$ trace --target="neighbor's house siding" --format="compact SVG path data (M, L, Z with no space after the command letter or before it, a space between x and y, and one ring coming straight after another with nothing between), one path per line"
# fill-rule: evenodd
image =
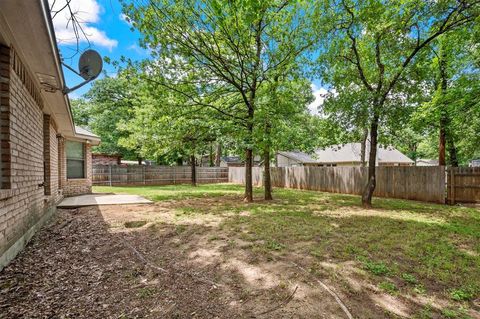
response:
M55 202L45 195L45 190L42 184L44 180L44 119L41 99L28 71L13 51L8 47L0 45L1 99L1 148L2 188L0 192L0 269L8 263L32 236L34 232L49 216L55 209ZM48 164L52 169L56 169L54 161ZM53 145L47 152L56 152ZM51 191L55 191L55 185L51 184Z
M85 178L77 179L67 179L67 164L66 149L65 145L66 139L62 138L59 144L59 151L61 154L60 159L61 167L60 172L61 170L61 185L63 192L64 196L73 196L83 194L88 194L92 192L92 158L91 145L87 143L84 143L85 149Z

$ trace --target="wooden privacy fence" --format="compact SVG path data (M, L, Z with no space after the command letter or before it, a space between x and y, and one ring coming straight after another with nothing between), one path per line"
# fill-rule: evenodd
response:
M445 167L377 167L377 185L373 196L381 197L398 198L441 203L445 203ZM279 187L291 188L360 195L366 183L368 174L368 168L358 167L282 167L271 169L272 186ZM241 167L237 168L230 167L228 177L229 182L243 184L245 183L245 168ZM263 168L255 167L252 172L254 185L261 186L263 182Z
M170 166L138 165L119 166L117 165L93 165L93 177L92 179L93 185L115 186L128 185L162 185L183 184L191 182L191 167L185 166ZM197 183L219 183L228 181L228 168L220 167L196 167L196 177Z
M451 204L460 203L480 203L480 167L452 167L447 169L447 191L447 202Z

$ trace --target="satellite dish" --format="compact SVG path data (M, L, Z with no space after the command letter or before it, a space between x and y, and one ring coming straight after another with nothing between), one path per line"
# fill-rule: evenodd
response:
M87 80L93 80L101 73L103 64L102 59L99 53L93 50L86 50L80 57L78 67L80 76Z
M78 72L71 67L66 64L62 62L63 65L70 70L83 78L84 80L83 82L71 88L65 87L62 90L65 95L77 89L98 77L98 76L102 70L103 64L102 59L99 53L95 51L90 49L85 51L80 57L78 65Z

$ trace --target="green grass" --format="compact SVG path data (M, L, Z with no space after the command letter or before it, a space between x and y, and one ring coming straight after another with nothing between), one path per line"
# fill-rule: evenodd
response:
M310 256L320 262L325 261L337 263L353 262L366 273L367 279L389 293L440 294L455 303L467 303L480 297L480 209L432 204L403 200L375 198L373 202L374 210L363 210L358 196L285 189L274 189L274 201L266 202L261 199L262 189L255 189L256 202L247 204L242 201L243 187L227 184L192 186L184 185L136 187L94 187L95 192L110 192L141 195L156 201L178 201L189 199L195 200L176 203L175 210L187 218L208 214L226 216L218 228L233 238L238 237L253 244L246 248L268 259L289 254ZM183 226L177 229L177 233L184 232Z
M209 197L215 197L231 195L238 195L242 193L242 191L238 186L229 184L214 184L200 185L195 188L189 185L185 185L156 186L119 187L99 186L94 186L93 191L97 193L108 193L127 194L140 195L154 201L174 200Z

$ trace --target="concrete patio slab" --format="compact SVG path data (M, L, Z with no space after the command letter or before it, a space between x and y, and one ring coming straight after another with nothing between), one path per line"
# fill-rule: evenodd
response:
M137 195L107 194L87 194L89 195L84 195L65 198L57 207L60 208L72 208L88 206L109 205L134 204L148 204L153 202L142 197Z

